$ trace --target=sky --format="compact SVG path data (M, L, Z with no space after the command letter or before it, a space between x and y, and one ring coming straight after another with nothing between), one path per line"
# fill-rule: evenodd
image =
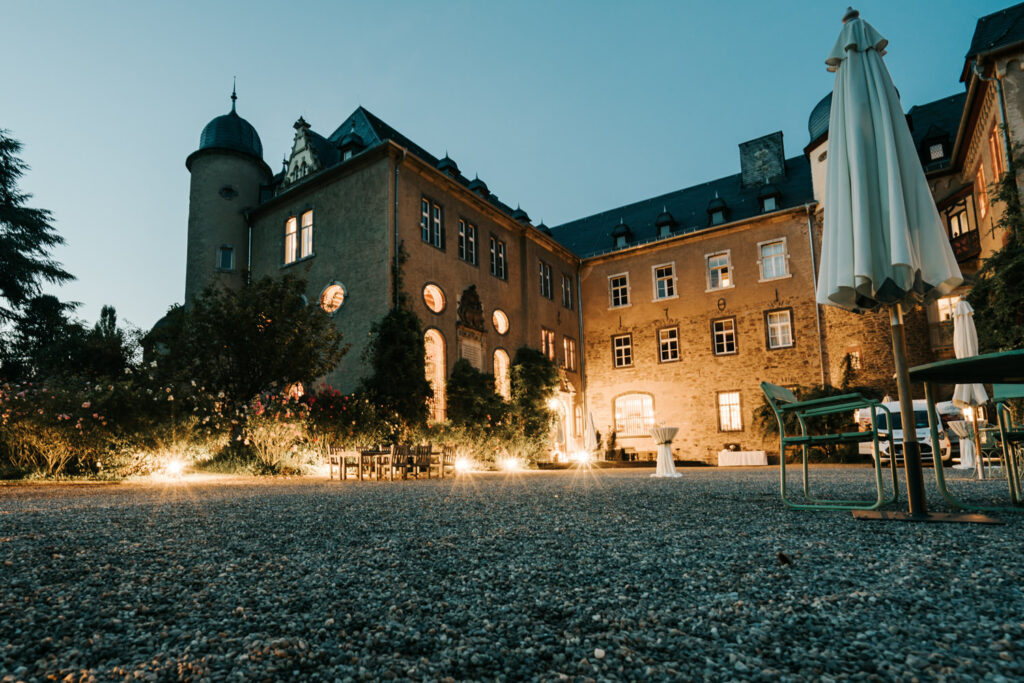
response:
M183 297L189 181L184 159L196 148L204 124L229 110L232 79L237 76L238 113L255 126L263 143L265 160L276 172L290 147L299 115L327 136L360 104L438 157L448 152L466 175L478 174L501 200L552 226L611 208L739 172L738 143L783 130L787 157L798 156L808 141L807 117L834 82L823 62L838 35L848 1L569 1L273 2L264 0L184 2L0 0L0 126L23 143L22 159L31 166L19 187L34 195L28 205L53 211L55 227L67 242L54 255L77 280L45 291L81 304L77 317L93 323L104 305L114 305L121 319L146 330ZM906 108L963 91L960 74L977 18L1009 6L1008 0L871 0L857 3L862 16L890 40L886 62Z

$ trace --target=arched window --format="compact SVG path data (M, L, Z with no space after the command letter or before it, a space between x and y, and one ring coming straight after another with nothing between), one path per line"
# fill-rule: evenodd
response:
M614 400L615 424L615 430L619 436L638 436L647 435L654 424L653 401L651 394L632 393L621 395Z
M503 349L497 349L493 355L493 372L495 380L495 392L502 396L505 400L509 400L511 395L510 386L510 362L508 354Z
M492 323L497 333L503 335L507 333L509 329L509 321L507 316L501 309L496 309L492 315Z
M345 301L346 293L343 285L339 283L335 282L326 287L321 294L320 299L320 306L327 314L332 314L339 310Z
M444 294L440 287L434 284L426 284L423 290L423 296L424 302L428 309L435 313L441 313L445 309L446 303Z
M436 329L431 328L425 332L425 369L426 377L433 391L433 397L429 402L431 417L436 421L444 421L446 417L445 386L446 372L445 340L442 334Z

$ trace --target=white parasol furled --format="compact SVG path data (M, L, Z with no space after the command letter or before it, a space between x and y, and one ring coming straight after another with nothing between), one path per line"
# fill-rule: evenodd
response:
M985 479L984 466L982 461L977 407L988 402L988 394L981 383L956 384L952 400L955 405L963 408L970 407L973 432L973 454L977 462L977 475L979 479ZM953 316L954 333L953 337L955 357L959 359L977 355L979 351L977 331L973 318L973 309L967 301L961 300L955 306ZM961 460L965 455L964 450L965 442L961 440Z

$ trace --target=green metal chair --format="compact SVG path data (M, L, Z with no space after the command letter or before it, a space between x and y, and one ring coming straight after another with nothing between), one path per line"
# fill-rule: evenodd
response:
M996 414L999 430L1000 443L1009 484L1011 502L1016 506L1024 505L1024 484L1020 477L1024 471L1024 423L1015 423L1013 412L1008 403L1012 399L1024 399L1024 384L993 384L993 400L996 406Z
M894 456L889 459L893 485L892 495L887 498L884 490L879 443L880 439L888 440L890 454L896 453L891 428L886 435L880 436L876 415L885 412L888 425L892 423L890 411L878 401L867 398L858 393L851 393L800 402L789 389L762 381L761 388L778 421L780 438L780 481L782 501L791 509L846 510L876 509L884 505L895 503L898 497L898 481ZM876 495L875 500L848 500L820 499L811 495L808 464L811 447L836 444L855 444L871 442L875 477ZM840 413L849 413L861 408L868 408L871 416L871 430L828 434L809 434L806 419ZM787 495L786 464L786 449L799 446L802 456L803 490L805 502L792 502ZM785 418L792 414L799 424L800 434L787 435Z

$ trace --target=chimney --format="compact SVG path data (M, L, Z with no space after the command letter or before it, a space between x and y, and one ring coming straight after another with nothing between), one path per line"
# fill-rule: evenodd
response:
M782 132L778 131L773 133L739 144L741 171L741 183L743 187L759 187L785 177L785 161Z

